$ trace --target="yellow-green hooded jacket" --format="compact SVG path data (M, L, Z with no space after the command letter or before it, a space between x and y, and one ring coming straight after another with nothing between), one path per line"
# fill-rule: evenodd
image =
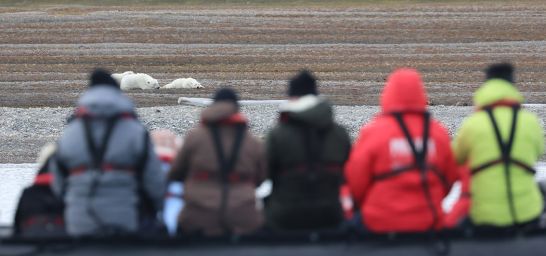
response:
M499 147L491 120L486 112L479 109L502 102L511 102L519 104L525 101L523 97L511 83L501 79L490 79L474 94L474 104L477 110L463 122L453 143L454 152L459 163L466 163L473 169L488 162L501 159L501 151ZM473 223L477 225L509 226L514 224L509 203L507 181L503 164L499 163L476 173L472 177L470 190L472 198L470 217ZM533 175L521 167L509 164L510 186L514 204L515 223L522 223L530 221L538 217L543 210L544 205L542 196ZM544 140L542 127L537 116L522 108L518 114L512 150L510 156L530 166L534 166L544 149ZM504 143L508 140L513 118L513 111L510 106L500 105L493 108L493 115L498 125Z

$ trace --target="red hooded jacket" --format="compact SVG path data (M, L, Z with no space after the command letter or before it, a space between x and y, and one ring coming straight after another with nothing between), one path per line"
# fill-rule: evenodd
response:
M428 166L434 166L436 171L427 168L426 177L427 185L423 185L423 178L419 169L415 167L386 178L378 178L396 169L415 163L411 148L401 128L392 113L402 112L402 118L418 150L421 148L427 97L419 73L412 69L400 69L390 75L381 96L381 112L368 124L363 127L355 144L345 168L345 175L356 206L360 207L364 225L373 232L381 233L388 232L422 232L432 228L439 229L446 226L444 214L441 207L442 201L455 181L462 179L465 185L469 182L463 168L459 170L450 147L450 140L447 130L437 121L431 118L429 127L428 148L425 161ZM467 209L456 211L466 213Z

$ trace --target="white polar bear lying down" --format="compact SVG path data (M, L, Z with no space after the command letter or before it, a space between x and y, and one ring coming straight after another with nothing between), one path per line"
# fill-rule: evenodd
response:
M141 73L137 73L135 74L128 74L122 77L120 84L120 88L123 90L140 89L146 90L147 89L159 89L160 87L158 81L152 77L146 74Z
M127 72L119 73L115 73L111 75L114 80L119 84L121 84L121 81L124 76L131 74L136 74L132 71L125 71Z
M198 81L192 78L178 78L180 79L176 79L170 83L160 88L163 89L180 89L178 88L185 89L193 89L204 88Z

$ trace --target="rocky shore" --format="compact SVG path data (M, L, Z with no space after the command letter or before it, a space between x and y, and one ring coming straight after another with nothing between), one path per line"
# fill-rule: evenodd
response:
M72 108L11 108L1 107L0 112L0 163L28 163L34 161L37 153L43 144L54 141L61 133ZM189 129L198 124L201 107L189 106L180 106L148 107L138 109L139 117L150 130L163 128L170 129L183 136ZM380 109L376 106L335 106L336 120L342 124L349 132L352 138L356 137L363 123L368 122ZM248 117L252 131L260 137L264 137L269 129L274 125L277 119L278 105L253 105L242 107L243 113ZM466 115L473 111L472 107L454 106L433 106L429 109L437 119L443 122L453 136ZM526 107L536 113L542 120L546 120L546 107L539 105L530 105Z

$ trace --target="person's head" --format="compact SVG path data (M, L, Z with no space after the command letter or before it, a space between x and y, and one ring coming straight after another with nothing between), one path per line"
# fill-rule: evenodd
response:
M513 84L514 82L514 66L509 63L497 63L491 65L485 70L486 78L485 80L496 79L502 79L507 81Z
M318 95L316 80L312 73L306 70L302 70L295 76L289 81L288 96L290 98L298 98L307 95Z
M380 100L381 107L383 112L416 111L425 111L427 104L427 97L423 82L419 73L417 70L409 68L400 68L390 74L383 89Z
M116 80L111 77L111 73L103 69L98 68L100 69L95 69L92 73L90 77L89 87L97 86L98 85L107 86L111 86L116 88L119 89L120 87Z
M236 93L233 89L227 88L222 88L218 90L214 93L213 99L214 103L221 102L230 102L234 104L238 107L238 97Z
M473 99L473 103L476 108L479 109L496 104L507 104L512 105L521 104L526 100L514 85L514 67L508 63L497 63L489 66L485 71L485 81L474 94Z

